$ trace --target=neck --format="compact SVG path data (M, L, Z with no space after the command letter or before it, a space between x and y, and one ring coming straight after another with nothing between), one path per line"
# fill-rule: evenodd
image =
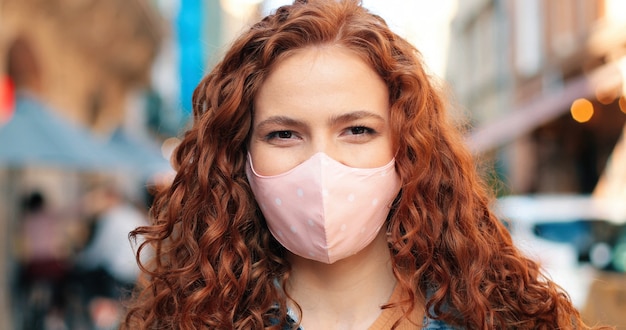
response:
M380 307L388 301L393 291L396 281L392 270L389 251L384 230L377 235L374 241L364 249L355 255L331 264L326 264L291 255L292 272L288 284L287 289L291 297L302 309L300 320L303 327L312 329L323 328L366 328L377 318L381 311Z

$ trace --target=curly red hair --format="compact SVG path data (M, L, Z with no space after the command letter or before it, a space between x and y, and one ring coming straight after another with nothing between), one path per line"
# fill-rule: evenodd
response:
M279 284L285 282L291 270L283 248L271 235L256 204L244 172L248 140L251 129L254 97L274 65L298 49L320 44L339 45L351 50L375 69L389 87L391 123L395 138L397 170L403 185L387 224L394 273L409 299L402 303L413 308L418 297L427 297L425 310L430 317L472 329L508 328L529 329L586 328L567 296L559 287L543 276L537 264L521 255L514 246L506 229L488 208L492 198L478 176L471 156L464 146L458 130L448 122L442 93L425 71L419 52L409 43L392 32L381 18L368 12L356 1L297 1L292 5L282 7L253 26L233 43L221 62L201 81L193 96L193 125L186 133L173 158L178 173L172 184L158 194L151 212L154 224L136 229L131 235L144 239L140 250L150 249L155 256L149 264L141 264L145 276L139 292L131 303L123 326L131 329L278 328L286 317L286 297Z

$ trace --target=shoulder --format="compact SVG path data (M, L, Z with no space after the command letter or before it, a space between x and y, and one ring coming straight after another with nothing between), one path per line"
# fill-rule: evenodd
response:
M425 317L424 322L424 327L421 329L432 330L461 330L462 328L449 325L443 321L430 319Z

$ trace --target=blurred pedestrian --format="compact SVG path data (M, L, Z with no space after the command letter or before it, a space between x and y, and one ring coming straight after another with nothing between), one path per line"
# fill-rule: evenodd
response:
M43 329L45 323L62 323L65 305L64 286L70 267L69 256L70 248L67 244L64 223L57 213L52 210L48 204L45 196L40 190L34 190L23 197L21 205L21 219L18 225L18 234L16 239L19 279L21 296L19 300L24 306L22 311L24 329Z
M139 272L134 251L128 239L129 233L136 228L147 224L145 214L127 200L119 189L111 184L105 184L94 189L86 195L85 202L92 213L95 222L92 227L93 231L84 249L77 254L74 260L77 273L82 283L85 297L95 325L104 328L108 328L115 322L119 320L121 303L134 286Z

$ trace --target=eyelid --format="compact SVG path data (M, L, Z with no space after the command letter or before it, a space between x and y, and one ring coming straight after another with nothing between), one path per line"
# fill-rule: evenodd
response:
M301 138L297 132L289 129L285 129L283 130L273 130L268 133L262 136L264 142L271 144L280 145L286 145L294 143ZM290 136L284 138L279 136L279 134L286 132L290 134Z
M373 135L378 134L378 131L374 128L368 125L351 125L344 130L347 131L351 131L358 128L362 128L364 130L364 134ZM354 134L357 135L362 135L362 134Z
M264 133L264 132L287 131L300 130L305 126L303 122L288 117L282 116L272 116L260 122L255 129L259 132Z
M293 131L292 130L284 129L280 129L278 130L273 130L266 134L265 135L266 137L277 136L277 138L280 133L290 133L291 135L295 135Z

